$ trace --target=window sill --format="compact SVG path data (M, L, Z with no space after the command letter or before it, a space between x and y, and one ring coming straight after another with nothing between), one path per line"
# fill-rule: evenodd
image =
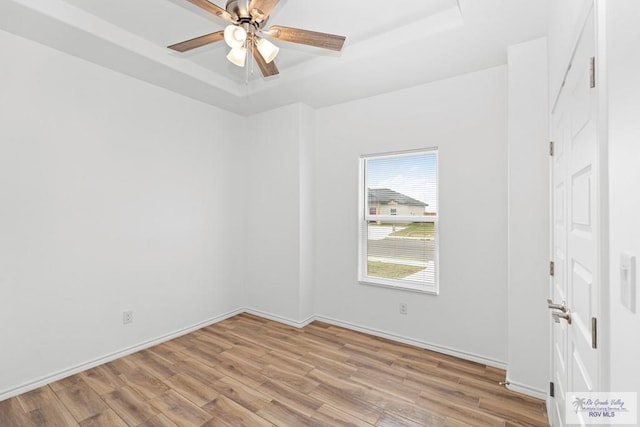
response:
M362 285L373 286L399 290L404 291L414 292L433 295L439 295L439 290L437 284L432 286L418 285L403 284L399 283L394 283L374 281L374 279L361 279L357 282Z

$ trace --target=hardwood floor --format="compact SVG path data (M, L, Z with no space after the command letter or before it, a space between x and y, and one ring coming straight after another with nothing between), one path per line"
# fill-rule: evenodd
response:
M378 338L319 322L298 329L246 314L242 314L176 339L75 375L0 403L0 426L272 426L453 426L548 426L544 402L509 391L496 383L504 380L505 374L502 370Z

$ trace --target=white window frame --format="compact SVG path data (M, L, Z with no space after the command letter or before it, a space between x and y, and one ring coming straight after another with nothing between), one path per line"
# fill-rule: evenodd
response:
M436 183L436 200L439 201L439 152L437 147L416 150L364 155L360 156L358 215L359 242L358 247L358 283L365 285L370 285L439 295L439 204L435 203L438 211L435 215L415 216L381 215L370 215L368 207L368 198L366 180L366 162L370 159L395 158L403 156L414 156L422 154L436 154L437 158ZM388 223L433 222L435 231L434 242L434 265L435 275L433 284L420 285L410 281L367 276L368 255L367 251L368 245L368 225L370 221L381 221Z

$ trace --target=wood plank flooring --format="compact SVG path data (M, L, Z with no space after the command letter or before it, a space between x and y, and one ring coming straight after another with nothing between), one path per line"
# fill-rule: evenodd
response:
M75 375L0 403L0 427L51 426L281 426L433 426L452 427L475 426L548 426L544 402L506 390L497 383L505 379L505 371L318 322L299 329L246 314L242 314L190 334Z

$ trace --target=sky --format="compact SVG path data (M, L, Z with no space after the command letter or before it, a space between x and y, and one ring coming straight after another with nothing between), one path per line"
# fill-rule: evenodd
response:
M369 188L388 188L429 204L428 211L437 207L437 151L431 153L393 157L369 158L366 162L366 182Z

